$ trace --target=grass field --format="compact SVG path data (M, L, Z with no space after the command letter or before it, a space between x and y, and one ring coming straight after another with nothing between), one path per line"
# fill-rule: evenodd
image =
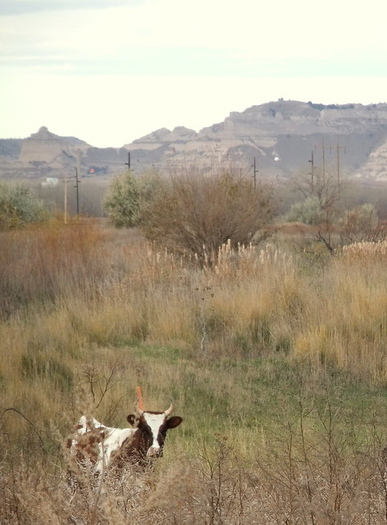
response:
M334 257L312 250L300 251L300 239L275 235L267 245L244 247L234 254L227 245L222 248L216 267L201 269L193 262L147 245L137 231L111 229L100 223L81 219L64 226L55 222L42 227L0 234L0 392L1 396L0 513L4 524L247 524L272 525L379 524L387 522L387 480L383 450L387 443L387 244L351 246ZM146 409L164 410L173 401L176 413L184 418L183 425L169 433L164 458L157 462L155 470L138 476L125 471L120 478L111 476L97 482L86 473L79 487L70 487L66 480L68 461L64 442L82 413L89 413L110 426L125 426L126 415L132 411L137 384L142 388Z

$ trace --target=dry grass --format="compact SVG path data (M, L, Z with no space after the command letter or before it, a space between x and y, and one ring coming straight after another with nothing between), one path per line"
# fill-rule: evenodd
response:
M363 261L368 261L379 257L383 260L387 255L387 240L383 239L376 242L359 242L348 245L343 247L342 251L345 258L349 259L354 258L359 259Z
M387 268L384 251L373 246L353 247L322 265L311 263L307 254L292 252L287 244L241 247L235 252L223 245L216 267L200 269L193 262L147 245L136 232L111 230L95 222L75 222L65 228L56 223L43 228L2 234L1 264L0 381L1 406L0 509L3 523L26 525L31 523L124 524L177 523L230 524L385 524L387 503L382 450L387 438L385 386L387 382ZM125 471L120 479L106 477L100 486L82 474L72 488L66 482L67 457L62 443L82 411L91 412L106 424L121 426L132 407L136 384L142 385L147 408L164 410L172 399L184 424L169 435L164 458L153 471L139 477Z
M383 483L384 465L369 445L344 452L343 442L338 442L334 427L336 421L324 419L327 429L308 439L301 425L305 422L302 415L297 423L301 429L289 428L279 437L276 433L277 448L262 447L247 461L240 456L239 448L225 438L219 437L212 448L202 443L195 458L188 459L176 453L165 466L141 474L125 471L115 474L109 473L103 478L96 480L90 472L83 472L75 476L70 484L62 473L53 474L43 465L36 462L30 467L21 457L14 469L2 475L2 523L9 524L109 524L148 525L156 523L180 524L237 525L258 524L277 525L286 523L295 524L331 524L352 525L385 523L386 505Z

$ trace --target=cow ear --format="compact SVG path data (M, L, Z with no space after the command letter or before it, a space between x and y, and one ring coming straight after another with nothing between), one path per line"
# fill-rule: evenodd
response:
M170 429L175 428L181 424L183 420L181 417L177 416L174 416L166 420L167 428Z
M133 414L131 414L127 416L127 420L132 426L136 426L134 425L138 424L138 417Z

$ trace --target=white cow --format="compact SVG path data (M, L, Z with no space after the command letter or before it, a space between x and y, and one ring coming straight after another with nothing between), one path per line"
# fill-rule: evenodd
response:
M154 458L162 456L164 444L168 430L179 426L183 419L178 416L169 417L173 409L172 404L165 412L141 411L135 404L135 414L127 415L127 421L134 427L122 429L104 426L93 417L81 416L75 431L68 441L68 446L79 464L92 466L96 473L102 473L111 465L121 467L128 463L145 466L148 458Z

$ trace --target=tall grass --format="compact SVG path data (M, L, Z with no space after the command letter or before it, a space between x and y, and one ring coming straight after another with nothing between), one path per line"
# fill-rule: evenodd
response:
M304 255L274 237L269 245L241 247L235 252L223 245L215 267L200 269L194 262L154 248L133 231L116 231L91 221L79 221L65 227L55 223L39 228L2 234L0 260L0 354L1 438L0 481L4 490L0 505L6 523L269 523L385 523L387 509L385 467L381 452L386 440L387 267L384 252L378 248L377 257L369 247L350 249L323 264L315 265ZM70 489L65 482L66 463L65 438L82 412L89 412L108 425L122 426L133 405L136 384L142 386L146 408L164 410L173 400L176 412L184 417L183 425L169 435L164 458L153 472L137 480L125 472L121 480L105 479L102 492L96 491L91 479L82 481L83 488ZM167 505L168 498L178 504Z
M103 232L94 227L92 222L75 220L65 228L58 221L52 221L46 225L24 230L9 232L0 232L1 249L0 254L0 303L2 318L6 317L31 304L35 307L48 301L53 301L75 291L85 293L97 293L100 281L105 278L106 272L102 243Z

